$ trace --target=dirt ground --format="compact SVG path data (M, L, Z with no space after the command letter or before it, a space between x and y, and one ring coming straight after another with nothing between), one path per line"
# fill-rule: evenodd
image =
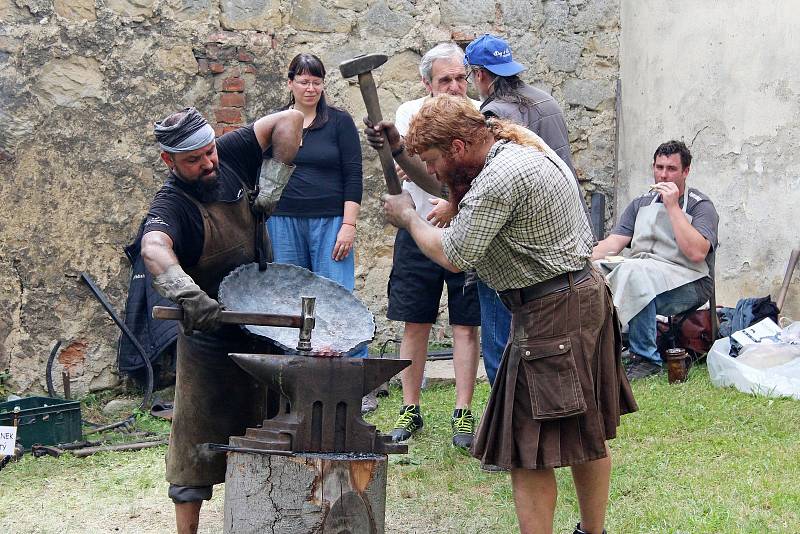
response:
M36 459L27 454L21 463L11 464L0 472L0 533L17 534L92 534L109 533L158 534L174 532L174 508L167 496L167 484L164 480L164 455L167 447L129 453L104 454L82 459L64 457L57 459L47 457ZM403 534L450 531L441 523L431 530L430 519L420 515L416 517L387 510L386 531ZM204 504L201 514L201 526L199 532L204 534L221 533L223 529L224 484L215 486L213 499Z

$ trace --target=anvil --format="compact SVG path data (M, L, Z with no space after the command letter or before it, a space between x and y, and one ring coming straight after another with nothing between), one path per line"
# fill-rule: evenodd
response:
M363 420L361 414L361 398L409 365L411 360L385 359L368 359L341 357L320 357L300 355L230 354L235 362L258 381L281 394L281 405L277 416L264 420L260 428L249 428L244 436L230 438L231 446L297 452L376 453L383 454L407 452L407 446L392 442L389 436L378 433L375 426Z

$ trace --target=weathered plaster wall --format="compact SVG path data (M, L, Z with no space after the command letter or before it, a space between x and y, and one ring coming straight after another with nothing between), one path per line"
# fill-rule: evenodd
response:
M666 3L652 0L624 0L621 7L620 81L621 92L618 207L623 207L652 181L652 153L659 143L672 138L684 139L694 156L689 182L712 197L720 216L720 245L716 262L718 303L733 306L739 297L777 295L791 249L800 247L796 213L800 198L800 160L795 156L800 137L800 78L796 66L800 51L800 37L796 30L800 21L800 8L792 1L761 2L754 0L721 3L684 0ZM796 272L784 312L800 320L800 274Z
M5 214L0 223L0 310L0 369L10 367L16 390L41 390L45 358L54 342L61 338L70 349L62 359L78 378L72 389L79 392L113 385L117 329L77 278L83 270L91 274L120 311L124 304L129 269L121 249L132 237L164 175L151 134L152 121L179 107L196 105L221 131L254 119L285 101L285 65L299 51L317 52L329 68L328 98L360 117L365 114L357 86L340 78L336 64L362 52L383 52L391 57L377 75L384 115L391 117L400 102L423 95L416 68L421 54L436 43L453 38L467 40L485 31L502 34L510 40L516 58L531 67L524 77L552 92L566 110L575 162L587 191L597 188L610 192L613 182L614 111L619 25L617 0L322 0L0 0L0 171L0 206ZM357 248L357 292L378 318L378 340L396 336L398 325L385 322L385 296L394 231L383 224L377 202L384 185L374 154L365 146L365 194ZM445 327L436 327L436 338L448 336Z

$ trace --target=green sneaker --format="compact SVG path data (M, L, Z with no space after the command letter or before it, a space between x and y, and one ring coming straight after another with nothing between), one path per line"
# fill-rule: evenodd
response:
M396 420L394 429L389 434L393 442L402 442L408 440L414 433L423 428L424 424L421 414L419 405L404 405L401 409L398 419Z
M475 419L469 409L455 409L451 421L452 431L453 435L452 442L455 447L462 449L468 449L471 447L475 431Z

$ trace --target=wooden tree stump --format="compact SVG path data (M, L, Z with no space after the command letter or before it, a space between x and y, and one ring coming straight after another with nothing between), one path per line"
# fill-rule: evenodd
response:
M387 455L359 454L313 453L285 456L232 452L228 454L225 488L224 515L224 533L230 534L265 533L296 534L320 533L325 534L384 534L384 528L387 467Z

